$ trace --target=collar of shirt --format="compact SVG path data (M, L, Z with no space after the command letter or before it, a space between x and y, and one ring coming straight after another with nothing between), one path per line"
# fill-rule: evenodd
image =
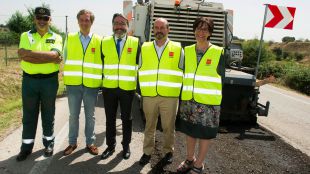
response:
M169 42L169 38L167 38L165 42L162 46L158 46L156 43L156 42L154 39L154 44L156 49L164 48L168 43Z
M86 36L84 36L81 32L77 32L79 33L79 36L80 38L85 40L86 39L90 39L92 37L92 33L90 33Z
M90 33L86 36L84 36L80 31L79 33L80 41L81 41L83 48L84 52L85 52L90 41L92 36L92 33Z
M126 34L123 38L120 39L122 39L121 43L122 43L126 40L127 36ZM116 41L120 38L117 38L114 34L114 39L116 44L118 42Z
M155 39L154 41L154 45L159 59L160 57L161 59L161 56L163 52L164 48L165 48L169 41L169 38L167 38L167 39L163 45L159 47L156 43Z
M167 38L166 43L165 41L164 45L160 46L157 45L155 40L154 39L154 44L156 48L160 48L164 47L168 44L169 40L169 38Z
M37 31L36 27L33 27L30 31L30 33L34 34L34 33L38 32ZM49 34L53 34L53 32L49 27L48 32Z

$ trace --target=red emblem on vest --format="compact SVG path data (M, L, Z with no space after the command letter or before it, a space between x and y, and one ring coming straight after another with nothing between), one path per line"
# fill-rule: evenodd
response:
M169 52L169 57L172 58L174 57L174 52Z
M206 64L209 65L213 62L212 61L211 59L207 59Z
M93 48L91 49L92 53L95 53L95 48Z
M127 53L131 54L130 53L132 52L132 48L127 48Z

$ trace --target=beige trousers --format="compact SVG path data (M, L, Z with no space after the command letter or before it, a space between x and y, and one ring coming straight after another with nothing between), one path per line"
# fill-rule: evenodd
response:
M146 120L145 130L144 135L143 152L147 155L151 155L154 149L155 143L155 137L156 127L158 119L159 113L160 115L162 128L163 128L164 139L163 148L163 153L174 152L175 130L175 123L178 105L178 98L157 96L155 97L143 97L143 110L145 114Z

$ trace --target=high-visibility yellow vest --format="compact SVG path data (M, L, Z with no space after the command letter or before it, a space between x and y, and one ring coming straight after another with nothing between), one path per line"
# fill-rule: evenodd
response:
M28 50L37 51L50 51L54 49L55 49L61 52L62 50L62 40L61 36L55 33L50 31L43 36L43 37L38 33L35 31L31 31L30 29L30 31L22 33L20 41L20 45L19 48L23 48ZM53 63L44 63L36 64L32 63L22 60L21 63L21 67L23 71L29 74L48 74L59 71L59 64Z
M141 91L142 96L156 96L158 95L168 97L177 97L180 95L181 85L182 87L183 71L179 67L180 57L182 49L181 45L177 42L169 41L166 46L162 54L160 60L158 57L156 52L155 47L153 42L145 42L141 48L141 52L142 64L138 72L139 76L139 83Z
M94 88L100 87L102 83L102 67L101 50L100 45L101 47L101 37L95 34L93 34L85 52L84 53L83 47L81 43L79 33L69 33L67 39L67 58L64 65L64 85L83 85L87 87Z
M138 38L130 36L127 36L122 52L119 57L117 52L116 47L115 41L113 36L109 36L102 39L102 50L104 57L103 77L103 81L102 86L108 88L118 88L125 90L136 90L137 70L137 63L136 59L139 42Z
M204 104L213 105L220 105L222 97L222 87L221 76L218 74L217 69L221 55L224 48L212 45L203 56L197 65L197 60L196 49L195 44L190 46L185 47L185 71L183 83L181 99L184 100L190 100L193 98L196 102Z

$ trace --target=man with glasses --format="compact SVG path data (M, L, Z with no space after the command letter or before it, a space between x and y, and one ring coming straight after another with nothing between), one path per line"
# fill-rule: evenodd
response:
M22 141L21 150L16 159L18 161L24 161L31 153L33 148L37 125L39 113L41 110L41 114L43 133L43 143L45 147L44 154L45 157L49 157L53 155L54 140L55 138L53 134L54 130L55 102L58 88L58 81L59 63L61 62L62 40L61 36L51 31L49 28L51 21L51 15L49 9L42 7L36 7L34 15L35 15L34 20L35 27L30 31L22 33L19 47L18 54L21 59L21 67L23 71L22 88L23 120L22 119L23 124Z
M93 155L98 155L98 149L95 145L95 134L94 130L95 122L95 115L94 115L98 92L99 88L102 84L102 71L101 48L101 37L96 34L91 33L91 27L94 21L95 17L91 11L83 9L78 12L77 19L80 31L73 33L69 33L65 43L64 52L65 63L64 64L64 83L67 87L69 110L70 114L69 119L69 146L65 149L63 153L65 156L71 154L77 147L77 140L79 129L79 118L82 100L83 101L85 116L85 124L86 150Z
M120 105L123 133L123 138L122 142L123 150L123 158L127 160L130 156L130 149L129 145L131 141L132 129L132 120L131 113L132 103L136 87L137 71L137 67L139 59L139 54L140 50L138 38L127 35L128 27L128 20L121 14L116 13L113 17L112 21L113 31L114 35L103 38L102 42L103 64L104 64L103 71L103 94L106 119L106 143L108 147L106 149L102 154L101 158L106 159L114 153L116 144L116 115L118 107L118 102Z

